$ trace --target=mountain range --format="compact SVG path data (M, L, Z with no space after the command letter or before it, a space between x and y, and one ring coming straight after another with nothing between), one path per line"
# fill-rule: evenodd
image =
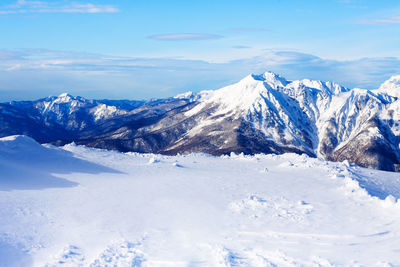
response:
M232 152L245 154L268 153L280 154L288 152L297 153L332 161L347 161L365 167L389 171L400 171L400 75L392 77L375 90L349 89L335 83L307 79L291 81L271 72L267 72L260 75L249 75L237 83L217 90L203 91L199 93L190 92L165 99L155 99L144 101L118 100L90 100L65 94L45 98L34 101L14 101L0 104L0 137L12 135L27 135L42 143L61 145L73 142L80 145L105 149L174 155L180 153L207 153L215 155L227 154Z

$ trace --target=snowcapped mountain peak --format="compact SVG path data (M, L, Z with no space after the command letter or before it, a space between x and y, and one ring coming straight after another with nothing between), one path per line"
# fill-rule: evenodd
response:
M390 78L381 85L377 91L379 93L385 93L391 96L398 97L400 97L400 75L395 75Z
M347 91L351 90L338 84L330 81L326 82L325 81L325 86L330 89L330 90L333 94L337 95L344 92L349 92Z
M275 99L277 96L275 91L293 98L299 98L300 103L304 101L304 91L312 92L313 90L316 95L321 92L328 95L338 95L343 92L347 92L348 89L332 82L325 82L317 80L303 79L304 80L288 81L283 77L272 72L266 72L258 75L254 74L248 75L237 83L212 92L211 97L203 100L208 102L219 103L223 104L225 111L229 109L233 110L238 108L247 112L250 109L252 109L256 106L260 108L267 109L266 102L271 101L276 104L281 101ZM315 101L310 98L305 102ZM314 103L316 106L318 103Z
M64 103L69 103L75 101L84 102L85 100L84 98L77 96L78 97L73 96L70 94L67 93L63 93L61 94L52 101L55 103L59 103L57 104Z
M266 72L260 75L252 74L251 76L254 80L261 81L262 81L268 84L271 88L275 89L278 87L282 87L286 86L289 82L284 78L279 75L269 71Z
M56 103L65 103L82 102L89 102L91 101L83 97L79 96L74 96L68 93L63 93L56 97L52 97L52 101Z
M256 99L260 97L260 95L264 94L268 91L269 87L276 88L276 83L267 84L271 86L266 87L265 79L263 75L256 75L252 74L247 76L243 79L237 83L220 89L215 91L213 95L210 99L213 102L221 102L228 106L232 108L234 107L240 106L245 109L255 103Z
M263 72L262 76L265 80L270 81L276 81L278 80L282 82L287 82L286 79L281 76L280 75L270 71L268 71L264 73Z
M390 77L386 82L395 83L399 85L400 85L400 75L394 75Z
M272 72L264 72L266 73L258 74L251 74L240 80L238 84L241 84L242 86L247 84L262 83L266 84L267 86L271 88L276 89L279 87L285 87L285 86L290 83L284 78L279 75Z
M189 92L182 93L175 96L174 97L174 98L179 99L190 99L194 97L196 95L191 91L187 91Z
M325 89L325 85L322 81L318 80L302 79L304 80L299 81L299 83L307 87L316 89L322 91Z
M239 84L243 86L250 84L261 83L264 81L264 80L261 75L250 74L245 77L235 84ZM215 90L217 91L221 90L219 89ZM229 86L225 86L228 87L230 87ZM231 86L233 85L229 85Z
M61 94L56 98L57 102L69 102L73 99L75 99L75 97L67 93L63 93Z
M65 92L61 94L57 97L61 98L68 97L73 98L73 96L68 93Z
M331 81L325 82L318 80L302 79L304 80L298 80L294 81L287 85L287 87L299 90L304 90L304 88L314 89L329 95L338 95L341 93L349 91L350 90L336 83L330 82Z
M213 115L222 114L229 114L238 110L246 112L259 102L265 96L266 96L271 88L276 88L276 85L272 84L270 85L265 82L264 74L258 75L250 74L238 82L214 91L204 91L200 93L201 97L199 99L201 103L195 108L185 113L188 117L203 109L209 106L218 106L218 108Z

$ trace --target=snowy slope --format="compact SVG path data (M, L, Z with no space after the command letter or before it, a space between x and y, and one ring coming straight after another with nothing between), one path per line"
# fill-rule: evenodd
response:
M400 75L397 75L393 76L382 84L377 91L379 93L387 94L387 95L395 97L400 97Z
M365 169L344 163L334 163L295 154L246 156L236 155L217 157L200 154L176 156L113 152L73 145L61 147L43 146L24 136L15 136L0 139L0 259L0 266L361 266L399 266L400 204L400 174ZM22 170L18 174L12 170Z

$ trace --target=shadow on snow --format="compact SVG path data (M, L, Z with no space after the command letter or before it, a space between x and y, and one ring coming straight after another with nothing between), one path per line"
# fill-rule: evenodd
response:
M96 174L101 173L120 173L119 171L81 159L74 157L71 152L56 148L49 147L45 147L37 143L31 138L24 136L18 136L13 139L0 142L0 191L21 190L37 190L51 188L73 187L78 185L78 183L62 178L56 176L57 174L80 173Z

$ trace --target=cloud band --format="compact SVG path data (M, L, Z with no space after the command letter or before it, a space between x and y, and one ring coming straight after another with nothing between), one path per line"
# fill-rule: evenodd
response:
M80 3L76 2L67 4L63 4L41 1L34 1L20 0L13 4L6 6L0 7L0 14L14 14L37 13L114 13L119 12L119 9L113 6L109 5L97 5L90 3Z

